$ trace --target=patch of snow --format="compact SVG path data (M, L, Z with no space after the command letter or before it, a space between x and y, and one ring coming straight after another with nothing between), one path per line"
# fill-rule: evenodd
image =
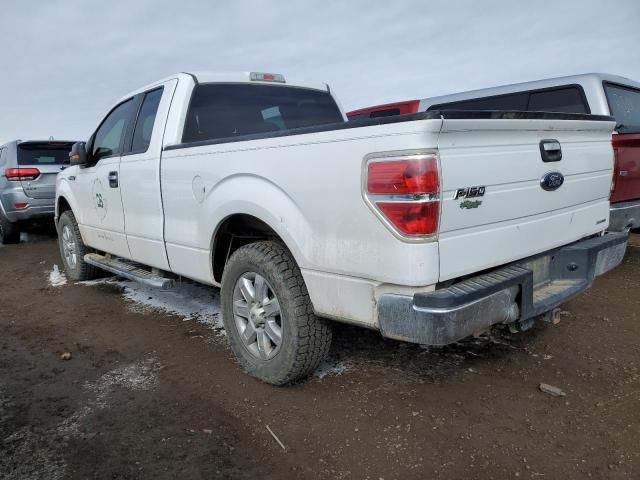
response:
M49 274L48 279L50 286L55 287L59 287L67 284L67 279L64 272L60 271L59 267L54 264L53 269Z
M157 380L156 375L160 365L153 359L124 366L110 371L101 376L97 382L85 384L85 388L95 394L95 402L98 407L103 408L106 406L106 399L110 392L117 388L122 388L135 391L151 390L156 384Z
M156 359L150 359L114 369L104 374L95 383L87 382L83 387L94 396L84 406L67 417L57 428L58 434L78 434L81 423L97 410L102 410L108 406L108 397L115 389L120 388L137 391L153 389L157 382L157 373L160 367Z
M179 281L175 283L175 287L165 291L152 288L136 282L112 277L112 278L83 282L78 282L84 285L110 284L123 288L123 297L131 303L131 307L134 311L143 312L156 310L180 316L186 321L194 320L204 324L221 334L224 334L220 308L219 292L215 288L188 281Z
M350 363L341 361L334 361L329 359L324 360L312 375L318 378L322 379L328 376L339 376L351 370L352 366Z

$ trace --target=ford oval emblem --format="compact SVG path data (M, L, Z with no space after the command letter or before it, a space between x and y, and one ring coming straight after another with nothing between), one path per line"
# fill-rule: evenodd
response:
M564 176L559 172L554 171L547 173L541 178L540 183L541 187L546 191L551 191L556 190L562 186L564 182Z

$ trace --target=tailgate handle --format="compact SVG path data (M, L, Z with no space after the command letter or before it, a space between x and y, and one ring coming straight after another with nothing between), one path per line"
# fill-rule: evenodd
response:
M554 139L548 139L546 140L541 140L539 146L540 144L540 149L541 155L543 162L556 162L562 160L562 153L561 146L560 142Z
M109 172L108 176L109 186L112 188L117 188L118 186L118 172L116 171L111 171L113 172Z

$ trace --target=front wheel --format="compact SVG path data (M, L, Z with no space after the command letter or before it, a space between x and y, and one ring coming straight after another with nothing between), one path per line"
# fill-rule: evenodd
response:
M99 270L95 267L89 264L84 261L84 256L91 251L83 242L75 217L71 211L67 210L61 214L58 223L58 230L59 234L58 238L59 248L66 273L73 281L82 281L94 279L99 275Z
M243 369L251 375L274 385L283 385L307 376L316 369L328 352L331 341L331 328L326 320L316 317L300 271L290 253L281 244L270 241L263 241L241 247L231 256L225 268L222 280L221 299L224 325L233 351Z

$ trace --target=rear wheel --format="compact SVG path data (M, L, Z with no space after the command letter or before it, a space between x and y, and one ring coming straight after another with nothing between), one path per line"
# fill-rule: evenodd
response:
M0 244L15 244L19 243L20 239L20 231L18 227L7 219L4 214L0 212Z
M282 385L304 377L314 371L327 354L331 340L331 330L327 321L316 317L300 271L290 253L281 245L275 242L263 241L241 247L232 256L225 267L222 281L221 298L224 324L231 346L242 368L249 374L274 385Z
M58 224L59 237L58 240L60 252L66 273L72 280L79 281L91 280L97 277L100 272L97 268L89 264L84 261L84 256L92 251L83 242L77 223L73 214L69 209L61 214Z

